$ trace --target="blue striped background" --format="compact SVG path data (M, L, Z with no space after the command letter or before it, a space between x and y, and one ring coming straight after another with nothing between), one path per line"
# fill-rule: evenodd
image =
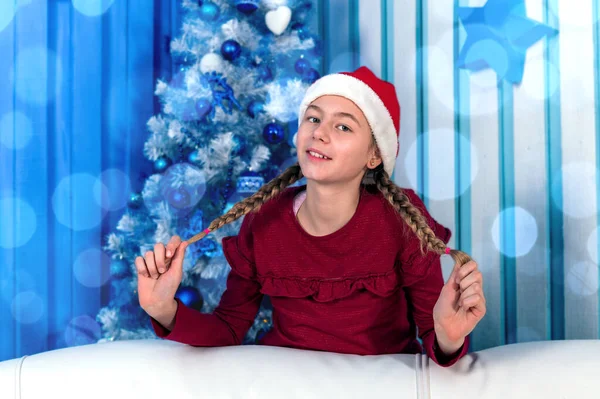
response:
M0 197L17 196L30 204L36 214L37 224L34 235L25 245L15 248L0 248L0 360L66 346L65 332L70 322L83 314L94 320L100 307L108 301L108 287L88 287L81 284L73 273L74 262L83 251L90 249L100 250L108 233L114 229L124 210L109 212L99 225L90 229L75 231L56 221L52 200L57 185L64 177L84 172L98 178L105 169L116 168L130 176L134 190L141 190L144 174L149 175L153 168L142 154L148 118L160 110L153 95L156 79L170 77L171 63L168 51L168 38L178 34L180 17L178 3L167 0L157 0L152 3L140 0L115 1L102 17L88 17L75 10L70 1L35 2L21 5L11 23L0 32L0 73L4 83L0 95L0 117L15 111L21 112L31 121L33 128L31 143L23 150L10 149L0 144ZM56 58L39 57L40 67L49 74L35 86L42 95L56 93L48 104L39 105L24 101L16 94L32 85L18 69L12 85L6 83L21 51L33 46L47 48L56 54ZM70 210L71 216L98 213L98 206L89 203L89 187L72 186L70 195L55 207ZM42 302L42 316L34 323L18 323L13 316L15 306L27 308L26 297L14 297L22 291L34 291ZM0 221L19 220L21 209L0 207ZM111 192L122 190L118 182L104 181ZM12 137L17 138L23 128L16 119ZM16 240L19 222L9 228Z
M537 339L599 338L600 326L598 288L583 295L573 288L573 264L582 260L564 254L587 252L572 243L587 241L591 225L598 226L597 213L580 224L562 211L569 198L563 195L569 182L558 178L578 145L594 150L594 165L600 169L599 85L600 41L598 0L593 0L593 13L580 16L593 36L593 45L582 50L592 53L594 66L581 76L566 67L564 54L574 36L556 37L542 42L545 64L539 96L528 97L524 88L531 90L531 75L521 89L504 83L483 96L472 75L454 66L465 34L457 18L457 7L481 5L481 1L455 0L449 5L427 0L404 2L389 0L318 0L314 28L325 42L321 73L351 70L363 64L396 85L402 108L401 155L392 178L400 185L414 188L421 194L433 215L453 230L452 245L476 256L485 278L488 313L473 334L472 350ZM35 45L51 49L61 61L62 72L53 60L41 59L49 75L40 90L57 95L46 107L22 102L16 94L28 84L18 74L9 90L0 90L0 115L19 110L33 122L33 142L24 153L0 146L0 195L24 198L36 212L38 224L34 236L25 246L14 249L0 248L0 320L10 320L0 324L0 360L64 346L64 327L78 315L94 317L108 295L107 289L83 287L73 276L73 263L83 250L101 247L106 233L112 231L122 212L110 212L99 227L77 233L55 221L52 198L56 185L65 177L77 173L96 175L109 168L117 168L131 176L134 189L140 189L149 167L142 155L147 119L160 108L153 94L156 78L171 73L171 60L166 53L168 38L177 34L180 21L176 2L155 0L152 7L140 0L117 1L102 18L89 18L73 11L70 2L38 2L21 8L9 26L0 33L0 76L9 76L20 50ZM538 232L538 253L530 259L539 264L529 265L530 258L516 258L502 253L492 243L492 219L504 209L536 202L540 197L546 213L535 221L544 228ZM594 113L584 117L594 118L594 131L577 132L567 123L576 111L563 98L573 99L573 87L580 82L594 86ZM24 290L35 290L44 304L42 319L32 324L14 322L11 299ZM450 176L440 176L430 132L441 127L456 133L447 153L454 155ZM568 0L544 0L539 20L559 29L563 35L573 29L563 18ZM508 211L500 221L500 247L510 254L521 245L518 239L519 221ZM520 184L524 169L531 168L545 179L543 192L529 191ZM439 25L449 26L452 40L439 42L450 61L445 65L436 64L434 51L442 34ZM73 214L86 211L85 194L76 187L63 207L71 208ZM530 134L543 137L541 157L520 146L518 139ZM449 199L435 199L434 194L441 180L451 182L456 195ZM523 104L538 105L544 112L531 114L531 131L523 128ZM19 210L0 208L0 220L9 220ZM416 143L416 163L404 162L408 150ZM449 87L437 87L439 74L453 80ZM482 116L477 112L497 101L497 109ZM471 175L478 162L479 172L471 186ZM15 125L12 137L17 137L23 126ZM600 174L595 174L596 192L600 186ZM444 262L444 272L447 276L452 265ZM600 210L598 194L593 200ZM475 146L474 154L465 142ZM527 1L533 10L537 3ZM478 102L484 97L490 104ZM531 272L539 267L541 274Z

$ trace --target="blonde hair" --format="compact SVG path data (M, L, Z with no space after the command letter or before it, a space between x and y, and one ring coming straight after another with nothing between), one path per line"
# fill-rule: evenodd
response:
M411 203L407 195L389 177L380 164L376 170L370 171L367 175L386 199L420 240L422 254L425 255L425 249L441 255L446 253L446 244L435 235L433 231L428 225L420 210ZM206 230L188 239L189 244L195 242L203 238L209 233L218 229L224 225L232 222L248 213L258 211L263 204L280 194L284 189L301 179L303 175L299 164L295 164L278 176L260 188L256 193L237 203L226 213L212 221ZM448 254L453 258L454 262L463 265L471 260L470 256L460 250L452 249Z

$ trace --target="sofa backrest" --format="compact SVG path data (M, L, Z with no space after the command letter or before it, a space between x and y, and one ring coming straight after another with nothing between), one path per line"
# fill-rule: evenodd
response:
M198 348L162 340L140 340L136 341L119 341L61 349L0 363L0 398L36 399L44 397L58 397L65 399L120 397L151 398L291 398L401 398L405 399L464 398L600 398L600 340L550 341L509 345L468 354L451 368L440 367L425 356L404 354L373 356L348 355L264 346L240 346L217 348Z

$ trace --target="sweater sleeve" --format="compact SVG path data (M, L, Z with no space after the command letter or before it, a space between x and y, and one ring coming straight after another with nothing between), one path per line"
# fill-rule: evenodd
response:
M400 271L404 289L407 295L410 312L418 329L418 333L426 353L435 363L443 367L450 367L468 352L469 344L469 336L466 337L463 346L454 354L446 355L439 349L434 329L433 310L444 284L440 256L432 251L427 251L424 256L420 251L418 237L414 233L406 235L406 241L400 254ZM429 213L420 198L411 190L405 190L412 204L419 209L436 235L446 243L450 240L451 234L450 230L437 222Z
M465 337L465 341L462 347L455 354L446 355L439 349L434 328L433 315L433 309L438 298L444 283L441 267L441 261L438 259L429 265L431 273L419 279L415 279L412 285L405 288L409 301L409 305L416 324L426 353L435 363L443 367L448 367L453 365L468 352L469 344L469 336Z
M217 307L212 314L202 313L183 304L180 300L176 299L178 305L173 329L169 331L151 317L151 322L155 332L158 337L194 346L208 347L238 345L242 343L245 335L253 323L264 295L260 291L260 286L256 279L256 275L252 250L252 239L251 224L254 214L247 214L243 222L238 235L223 238L223 251L231 269L227 279L226 288Z

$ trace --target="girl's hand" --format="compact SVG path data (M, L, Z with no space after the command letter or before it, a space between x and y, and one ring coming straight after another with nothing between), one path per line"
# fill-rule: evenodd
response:
M154 251L147 251L144 257L139 256L135 259L135 263L138 274L138 293L140 305L146 312L152 316L160 314L172 305L175 297L175 294L181 282L183 273L183 262L186 248L190 244L186 241L182 241L178 236L173 236L165 248L162 243L155 244Z
M461 267L455 266L447 282L443 287L439 297L434 307L433 314L435 328L438 340L450 343L459 343L471 332L486 313L486 302L482 287L482 276L475 261L469 261Z

